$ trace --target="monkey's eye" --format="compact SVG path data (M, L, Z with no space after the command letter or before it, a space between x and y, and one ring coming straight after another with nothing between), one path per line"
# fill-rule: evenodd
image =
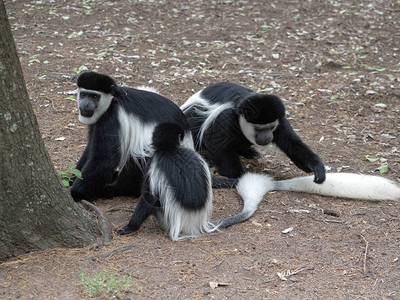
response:
M274 131L278 125L278 120L275 121L271 123L261 124L254 124L255 131L256 130L261 131L265 130L269 130Z
M99 101L100 99L100 95L96 94L92 94L91 93L90 98L95 101Z
M93 101L94 102L99 102L101 95L97 94L97 93L81 92L79 94L80 99L81 98L87 98Z

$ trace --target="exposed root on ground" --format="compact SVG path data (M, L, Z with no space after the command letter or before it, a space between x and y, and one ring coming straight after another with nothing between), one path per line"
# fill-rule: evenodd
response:
M93 249L101 248L104 245L111 241L112 236L113 226L104 212L99 208L95 205L85 200L81 200L81 202L85 209L92 211L97 215L99 227L101 234L101 238L93 247Z

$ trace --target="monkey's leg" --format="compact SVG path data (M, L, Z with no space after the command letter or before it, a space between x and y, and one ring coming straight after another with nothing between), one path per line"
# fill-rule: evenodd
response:
M231 178L237 178L241 176L244 172L243 168L238 155L235 151L221 151L215 156L214 161L220 175L223 176Z
M261 158L261 156L260 152L255 149L251 147L249 147L247 148L239 149L237 153L245 158L250 159L256 159Z
M153 205L154 201L153 197L146 193L140 197L139 201L135 210L128 224L121 229L117 230L118 235L125 235L134 232L138 230L142 224L150 215L155 213L156 207Z
M111 165L110 160L89 160L81 171L82 175L82 179L76 178L74 181L70 190L71 194L75 201L79 201L83 199L90 201L99 196L105 188L107 183L112 181L112 178L114 175L115 166Z
M132 163L133 164L128 164L115 176L115 180L110 184L107 185L103 192L101 196L108 198L119 196L128 196L139 197L141 193L141 189L143 181L143 172L137 165Z

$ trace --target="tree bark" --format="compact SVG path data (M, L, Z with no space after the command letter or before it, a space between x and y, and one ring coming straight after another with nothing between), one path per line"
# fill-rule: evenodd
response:
M30 102L16 48L4 5L3 0L0 1L0 157L0 260L26 252L42 249L58 247L81 247L95 242L98 231L97 225L89 213L76 204L60 181L59 177L51 161L40 134L38 124Z

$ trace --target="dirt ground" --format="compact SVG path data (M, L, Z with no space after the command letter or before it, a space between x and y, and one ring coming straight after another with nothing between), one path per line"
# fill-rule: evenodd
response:
M76 75L83 70L94 70L111 75L123 86L150 85L180 105L196 91L212 83L230 81L248 86L257 91L279 95L285 102L288 118L300 136L322 159L331 172L371 173L400 182L400 62L400 2L376 0L282 1L231 0L205 1L128 0L114 1L79 0L37 0L33 1L7 0L6 5L31 99L46 146L57 170L77 161L86 144L86 127L78 122L74 91ZM135 284L115 299L400 299L400 203L349 200L290 192L276 192L267 195L250 221L222 231L179 242L172 242L151 217L134 235L113 238L111 243L98 251L90 249L56 249L22 255L1 264L0 299L93 299L84 292L80 275L101 272L132 276ZM249 170L267 173L280 180L305 175L283 154L271 148L259 160L245 162ZM97 200L97 205L108 213L115 226L124 224L136 203L136 198ZM240 211L242 203L235 190L214 190L214 217L221 217ZM119 250L126 245L133 245L129 250L107 256L108 251ZM390 169L381 175L376 169L386 164ZM112 299L111 293L103 293L93 298ZM365 155L384 159L372 162L365 159ZM213 288L210 282L221 283Z

